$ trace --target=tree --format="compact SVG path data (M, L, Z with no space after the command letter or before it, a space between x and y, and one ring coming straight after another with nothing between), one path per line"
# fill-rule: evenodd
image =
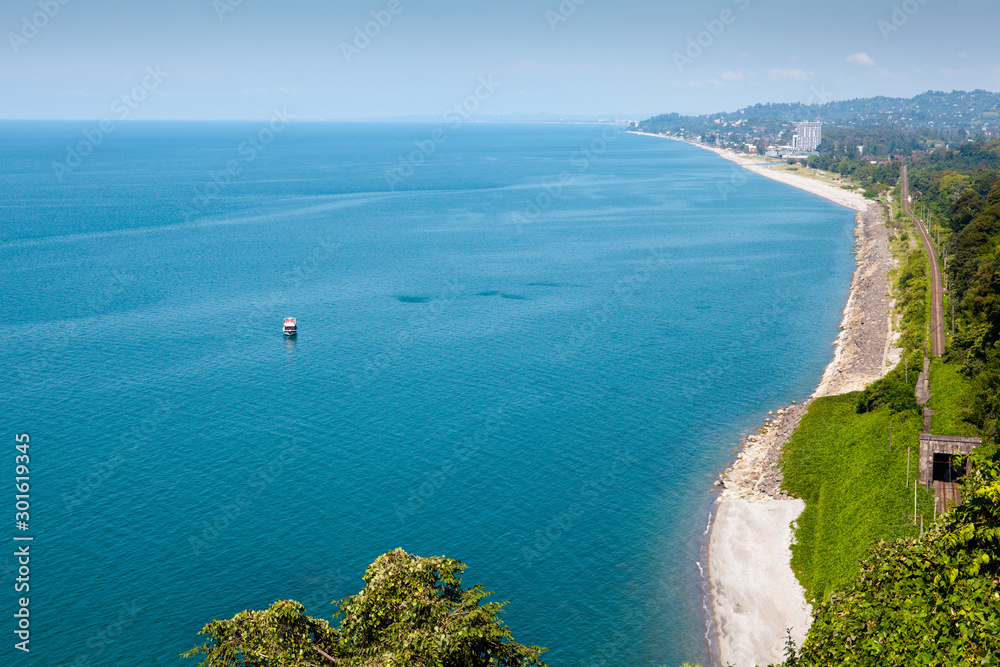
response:
M328 622L304 615L304 607L296 601L278 601L266 611L244 611L230 619L208 623L199 634L210 636L206 643L185 653L184 657L207 655L200 667L323 667L331 665L377 667L431 666L438 667L545 667L539 656L546 649L514 643L509 629L498 617L506 603L483 602L490 594L478 586L462 589L460 576L466 566L459 561L443 557L421 558L397 549L381 556L366 570L364 590L337 603L339 610L333 618L341 617L339 628L333 628Z
M993 204L1000 203L1000 180L999 178L991 188L987 196L987 204L989 205Z
M800 651L789 656L787 667L848 664L890 666L995 664L1000 650L1000 458L973 457L978 459L974 472L963 485L963 503L943 517L921 538L878 544L862 565L862 574L853 585L823 601L816 608L812 627Z
M341 660L346 654L339 648L339 633L325 621L305 616L303 604L290 600L283 600L274 603L269 609L262 611L245 611L228 620L216 620L205 626L200 633L212 637L207 643L186 653L182 657L205 654L209 657L200 664L205 667L228 666L249 666L267 665L277 667L289 667L350 664Z
M953 230L957 232L961 232L985 207L984 203L973 189L968 188L957 199L952 206L950 213L950 225Z

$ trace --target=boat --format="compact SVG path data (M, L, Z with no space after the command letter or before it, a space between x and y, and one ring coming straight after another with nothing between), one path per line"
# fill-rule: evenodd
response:
M297 333L297 327L296 318L289 317L284 319L283 328L283 332L285 336L295 336Z

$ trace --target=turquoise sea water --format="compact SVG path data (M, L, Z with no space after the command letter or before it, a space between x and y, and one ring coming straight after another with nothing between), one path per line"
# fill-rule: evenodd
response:
M816 197L746 172L704 150L591 125L293 124L269 135L266 123L122 124L68 170L55 171L92 123L2 123L0 127L1 404L7 451L0 470L13 483L15 433L31 433L31 518L27 533L15 529L13 490L6 495L7 535L31 535L31 654L14 651L14 547L0 555L3 665L177 665L205 622L287 597L303 601L314 615L330 615L329 601L358 592L366 565L392 547L467 562L466 578L511 601L504 615L518 641L548 646L551 665L671 665L707 659L700 553L714 478L743 434L775 406L811 394L830 358L853 267L853 213ZM289 341L280 333L282 317L297 316L301 334Z

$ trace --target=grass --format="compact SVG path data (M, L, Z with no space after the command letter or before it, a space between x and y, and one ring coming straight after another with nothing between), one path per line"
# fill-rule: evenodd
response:
M918 409L906 409L893 415L887 405L861 415L856 412L860 392L815 400L786 447L782 463L784 475L783 488L806 500L806 507L797 524L796 543L792 548L792 567L811 601L821 600L855 579L860 571L858 564L875 542L916 535L919 530L908 515L914 515L914 485L923 419ZM913 241L913 224L903 217L896 195L891 213L900 236L891 245L899 263L892 280L903 335L899 341L911 363L909 382L915 382L926 344L926 323L929 319L929 263L921 245ZM958 377L945 371L941 384L942 421L955 424L963 390ZM933 496L921 487L917 493L917 515L923 515L926 526L933 517ZM940 390L932 378L932 392ZM892 452L888 449L892 424ZM910 453L909 471L907 464L907 449Z
M858 563L875 541L916 535L919 531L905 515L913 515L913 481L916 474L922 418L911 410L893 415L885 408L865 414L855 413L859 391L839 396L820 398L813 402L787 446L783 459L784 489L806 500L806 509L799 518L791 564L810 601L821 600L859 575ZM933 512L933 497L921 488L918 492L918 514L924 514L925 525L929 525ZM908 486L907 481L907 447L911 452ZM893 451L889 453L889 427L891 421Z
M923 355L927 346L926 325L930 317L930 304L929 293L930 287L929 264L925 254L921 248L898 254L899 266L895 271L895 286L894 295L897 300L896 308L902 315L900 326L903 332L899 344L905 351L918 350Z
M843 189L854 191L861 186L848 177L822 171L807 167L775 163L773 170L789 172L797 172L797 175L804 176L817 181L830 185L843 187Z
M782 461L785 490L806 500L806 508L797 523L796 543L792 548L792 567L811 602L822 600L858 577L858 564L875 542L916 535L920 528L913 525L915 479L923 419L918 410L906 409L893 415L886 406L861 415L856 412L860 392L815 400L788 444ZM928 345L927 324L930 320L929 261L914 225L902 212L897 191L892 204L891 219L898 234L891 247L899 262L892 281L902 330L900 344L917 367ZM960 373L959 366L934 359L931 368L931 407L937 411L932 420L932 432L945 435L979 435L977 428L962 419L963 411L972 399L970 381ZM916 491L917 512L928 526L933 514L933 496L921 487ZM890 423L892 427L892 452L889 448ZM910 381L916 380L911 366ZM907 467L907 449L911 458Z
M979 429L974 425L963 420L962 415L973 399L973 392L970 379L961 373L959 364L944 362L939 358L932 360L930 381L931 397L928 406L936 411L931 420L931 430L934 434L961 436L981 436Z

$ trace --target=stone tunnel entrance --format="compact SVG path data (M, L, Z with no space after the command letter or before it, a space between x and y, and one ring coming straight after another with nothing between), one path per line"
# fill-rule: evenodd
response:
M958 457L969 454L981 444L981 438L933 435L924 433L920 437L920 454L918 466L918 481L929 490L934 489L936 513L941 513L958 504L961 500L958 482L971 470L968 462L962 463L957 462Z
M966 473L966 468L965 464L959 462L959 455L943 453L933 453L932 482L940 482L951 483L959 481Z

